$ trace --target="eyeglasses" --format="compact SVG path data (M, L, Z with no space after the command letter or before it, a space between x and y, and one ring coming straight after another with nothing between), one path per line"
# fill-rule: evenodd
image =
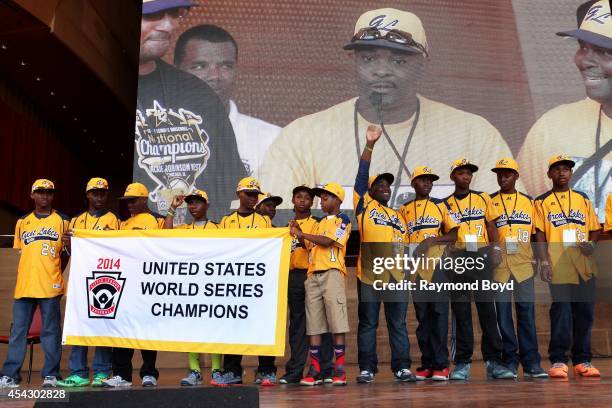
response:
M359 30L353 37L351 43L360 40L371 41L379 39L384 39L391 42L416 48L426 55L428 54L424 46L418 43L412 38L412 34L399 30L393 29L388 31L383 35L379 29L371 27L367 27Z
M150 14L142 14L142 18L147 21L158 21L163 19L167 15L175 19L181 19L185 17L188 13L190 9L183 7L179 8L176 8L158 11L158 12Z

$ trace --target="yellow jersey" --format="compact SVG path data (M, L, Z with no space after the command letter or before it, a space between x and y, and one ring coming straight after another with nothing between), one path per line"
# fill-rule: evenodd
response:
M407 241L412 244L417 244L428 238L440 236L459 226L450 213L448 205L444 200L433 198L426 199L411 200L400 207L400 213L406 223L407 229ZM434 269L430 264L426 263L415 272L424 280L431 281L433 275ZM444 250L444 246L440 245L435 245L430 247L425 256L431 258L438 258L442 257Z
M605 218L604 231L606 232L612 230L612 193L610 193L607 198L605 210Z
M190 224L182 224L172 227L175 229L199 229L203 230L212 229L217 229L219 228L218 224L215 223L209 220L206 221L202 223L193 222Z
M61 238L70 225L67 217L54 210L48 215L41 215L33 212L22 217L16 223L13 247L20 250L21 255L19 261L16 284L14 294L14 299L25 298L52 298L64 294L64 281L61 268L61 252L63 248Z
M241 229L264 228L273 228L269 217L261 215L255 212L246 215L242 215L237 211L235 211L223 217L218 227L224 229Z
M494 279L499 282L507 282L512 275L518 283L534 276L533 263L534 258L531 243L531 235L535 233L534 211L532 198L522 193L506 194L497 192L490 196L493 204L497 211L501 210L501 216L494 222L498 233L500 245L502 249L502 263L494 270Z
M593 258L583 255L579 248L575 246L575 242L587 242L589 238L589 232L601 229L593 206L585 193L570 189L565 192L556 192L550 191L536 198L534 203L535 209L535 227L545 234L548 245L548 252L553 273L552 283L559 284L579 284L579 276L585 281L598 274Z
M165 218L160 215L155 213L145 212L132 216L124 221L120 222L120 230L133 230L156 229L164 229L164 224Z
M70 229L103 230L119 230L119 220L113 213L107 210L103 210L93 215L86 211L75 217L74 216L70 222Z
M330 269L337 269L346 275L345 257L346 249L346 244L350 235L351 229L351 225L349 217L345 213L340 213L336 215L329 215L323 218L314 228L313 235L321 235L330 238L336 242L331 247L322 247L315 244L310 245L308 274L319 271L326 271Z
M309 251L306 247L301 246L297 238L293 238L291 247L290 270L297 269L301 269L308 270L308 264ZM296 221L304 233L312 234L319 220L319 219L311 215L309 217L302 219Z
M491 198L487 193L470 190L468 194L458 195L453 194L446 199L450 214L455 220L459 226L457 242L460 246L466 242L466 236L471 235L476 237L476 242L487 245L490 241L487 233L486 222L491 222L498 218L501 214L491 203Z

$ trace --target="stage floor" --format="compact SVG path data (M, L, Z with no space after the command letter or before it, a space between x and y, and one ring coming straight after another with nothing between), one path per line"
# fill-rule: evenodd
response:
M315 406L319 408L368 407L366 408L407 406L414 407L491 407L526 407L531 406L560 408L581 406L598 407L612 407L612 359L595 359L594 364L602 371L602 379L575 379L571 374L569 380L524 380L521 374L518 380L502 380L490 381L486 380L483 363L479 361L473 364L472 380L468 382L435 382L399 383L394 381L387 367L381 367L382 371L378 374L374 383L365 385L356 383L355 378L358 372L358 366L348 366L350 383L346 387L319 386L311 388L294 385L281 385L260 388L260 407L298 407ZM177 388L178 381L184 376L185 370L167 369L161 372L159 386L165 388ZM35 404L31 401L10 401L0 397L0 407L31 407ZM38 388L40 381L37 373L33 373L33 383L29 386L22 386L21 389ZM252 381L252 369L248 368L247 380ZM136 386L140 387L135 371ZM113 392L99 388L99 392ZM156 392L152 389L145 392Z

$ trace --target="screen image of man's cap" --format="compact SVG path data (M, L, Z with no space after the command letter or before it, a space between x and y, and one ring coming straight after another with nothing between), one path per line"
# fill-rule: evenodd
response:
M201 80L166 63L162 59L169 51L180 20L184 18L196 4L190 0L143 0L140 43L139 72L136 118L134 165L134 179L146 185L150 192L151 208L161 212L167 210L174 195L186 193L192 189L206 187L214 201L211 206L212 217L220 216L227 211L234 196L233 187L221 181L225 179L240 179L247 174L239 156L233 131L223 104L212 89ZM183 222L187 211L181 207L177 213L178 222Z
M612 190L612 19L608 0L586 2L578 7L577 12L578 28L556 32L561 38L576 49L573 61L580 75L586 95L584 99L555 107L542 115L531 128L518 155L518 160L522 165L521 177L529 195L537 196L550 189L549 181L546 177L548 158L560 151L566 152L576 164L571 183L573 189L586 193L594 206L600 222L604 222L606 197Z
M196 76L205 82L216 92L224 106L233 128L240 157L249 175L259 177L259 167L268 148L280 133L280 127L240 112L235 101L231 97L235 83L238 60L238 44L232 35L224 29L214 25L206 24L192 27L181 34L176 43L174 57L174 64L180 69Z
M360 155L365 143L365 135L367 126L384 124L387 135L381 138L373 155L370 170L372 174L391 172L395 178L389 205L397 209L413 191L410 185L411 175L405 163L424 162L435 168L444 168L458 153L483 158L483 165L492 166L496 157L511 156L510 150L501 135L486 119L425 97L417 91L430 63L429 56L436 52L427 42L427 28L416 14L406 10L384 8L365 12L359 16L354 27L346 27L346 41L335 45L339 53L350 52L357 89L357 96L319 112L299 118L285 127L268 152L261 169L261 184L285 197L289 197L293 185L318 185L327 180L337 180L351 196ZM474 188L487 191L495 189L495 179L475 175ZM446 197L454 190L449 183L436 184L431 196ZM344 209L350 209L350 203L344 203ZM286 202L281 206L286 208L290 204Z

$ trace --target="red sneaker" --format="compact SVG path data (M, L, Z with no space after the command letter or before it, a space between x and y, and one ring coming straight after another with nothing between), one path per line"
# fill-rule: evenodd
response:
M346 375L347 374L343 371L339 372L338 371L334 373L332 385L335 386L342 386L347 384Z
M321 385L323 381L322 378L321 373L318 371L316 369L312 364L307 375L300 380L300 385L305 386L310 386Z
M415 374L416 380L421 381L432 378L433 372L433 370L434 369L430 368L418 367Z
M441 370L434 370L432 375L431 378L433 381L448 381L449 379L449 368L445 368Z

